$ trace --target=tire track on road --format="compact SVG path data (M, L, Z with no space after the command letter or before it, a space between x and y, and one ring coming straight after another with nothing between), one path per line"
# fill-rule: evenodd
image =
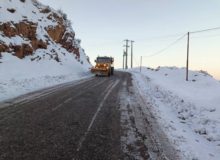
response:
M1 113L0 117L0 121L2 121L6 115L15 114L22 112L22 107L26 105L30 105L47 98L54 94L61 92L64 92L63 96L59 97L56 99L53 100L57 102L55 103L59 103L59 107L54 107L57 108L58 108L62 106L62 104L66 104L66 103L71 101L71 98L69 98L71 94L74 94L74 90L78 90L80 87L81 91L83 91L92 88L94 88L100 85L106 81L109 79L107 78L102 79L104 78L97 79L102 81L98 82L95 82L95 78L97 80L95 77L91 77L93 78L85 79L87 80L78 81L74 83L73 82L69 82L66 84L55 86L57 88L51 87L53 88L45 89L37 92L29 93L31 94L26 96L28 97L23 98L23 97L27 95L19 96L22 97L21 99L17 99L20 97L18 97L13 100L12 100L5 102L0 103L0 113ZM76 97L81 95L85 93L86 92L82 92L73 96ZM57 109L52 109L53 111ZM65 90L68 89L67 91ZM64 102L62 103L59 102Z
M25 94L12 99L6 100L7 101L0 102L0 109L10 106L15 105L19 106L20 105L26 104L31 101L32 103L35 100L42 98L57 92L57 91L71 87L77 86L81 84L88 82L86 81L90 81L94 80L94 77L91 78L69 82L50 87L36 91Z
M85 92L88 92L85 90L84 92L84 89L87 89L87 90L90 89L94 88L102 84L108 80L106 79L103 80L97 83L92 82L93 85L89 84L88 84L81 89L83 92L77 94L69 98L68 99L69 95L65 96L66 97L67 97L66 101L65 99L64 102L51 109L53 111L55 111L64 105L70 102L75 98L82 96Z
M120 81L120 80L115 81L117 82L111 82L108 86L103 93L103 95L105 95L103 99L100 103L97 110L92 118L92 119L86 131L81 139L80 138L79 144L76 150L78 151L76 152L79 152L82 146L82 145L91 129L96 118L102 108L105 101L108 97L109 95L116 86Z
M43 100L56 95L56 94L60 94L60 92L64 92L66 94L62 94L65 96L62 96L56 99L54 99L55 103L61 103L58 101L63 101L63 98L67 96L68 97L74 90L78 90L80 87L82 91L83 90L88 89L90 86L91 88L93 83L94 85L94 78L90 78L92 79L88 79L74 83L73 82L69 82L67 85L63 84L64 88L58 86L58 88L52 88L47 90L43 90L43 92L35 93L28 98L23 101L22 100L18 103L16 103L16 98L15 100L12 104L3 108L0 108L0 122L4 120L6 120L10 118L10 115L12 115L20 113L24 111L24 109L31 109L34 111L40 109L44 106L40 106L36 108L31 108L32 107L31 105L36 103L39 101L43 101ZM68 90L68 91L65 90L69 89ZM28 106L29 108L27 108ZM69 87L71 88L68 88ZM25 105L25 108L24 107Z

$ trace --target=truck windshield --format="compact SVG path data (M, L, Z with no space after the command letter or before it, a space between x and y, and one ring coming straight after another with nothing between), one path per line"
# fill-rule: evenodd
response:
M109 58L97 58L96 62L101 63L111 63L113 61Z

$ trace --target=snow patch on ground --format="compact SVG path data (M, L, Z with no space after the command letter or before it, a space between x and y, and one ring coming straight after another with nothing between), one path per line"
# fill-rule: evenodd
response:
M141 74L138 69L130 70L146 102L151 104L154 107L152 111L161 125L164 131L168 136L173 144L181 153L182 159L218 160L220 156L220 105L220 83L204 72L198 72L190 71L190 79L187 83L185 80L185 69L182 69L174 67L163 67L165 68L151 69L144 68Z
M133 112L133 110L135 110L134 106L131 106L132 103L137 103L135 97L133 97L130 95L129 94L125 87L127 85L126 81L124 82L123 83L123 87L124 86L120 94L120 104L121 118L121 122L123 129L123 134L121 138L123 152L130 158L135 159L142 160L143 158L140 153L140 146L137 145L138 141L142 141L138 135L137 133L137 129L135 125L135 118L136 118Z

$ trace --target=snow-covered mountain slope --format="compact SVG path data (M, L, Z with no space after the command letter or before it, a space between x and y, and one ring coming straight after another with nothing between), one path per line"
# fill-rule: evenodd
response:
M189 71L189 81L185 81L185 68L168 67L156 68L158 69L144 68L140 74L139 68L129 71L133 74L134 84L136 84L137 89L142 95L148 105L152 107L152 112L156 117L161 126L170 139L173 144L180 152L182 159L193 160L191 159L206 160L218 160L220 156L220 83L205 72L201 71Z
M71 26L71 22L67 18L66 14L61 11L57 11L40 3L36 0L4 0L0 2L0 101L9 98L41 88L81 78L84 75L89 74L89 68L91 67L88 56L87 57L80 45L80 40L75 38L75 34Z

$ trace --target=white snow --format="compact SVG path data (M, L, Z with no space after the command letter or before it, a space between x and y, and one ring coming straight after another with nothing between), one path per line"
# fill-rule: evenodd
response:
M77 80L91 76L91 75L88 69L88 65L83 65L77 61L74 57L74 55L66 54L66 56L63 56L62 63L58 63L53 59L49 60L49 56L42 60L38 61L31 61L29 57L27 57L24 59L20 59L7 53L2 53L3 57L0 60L0 75L0 101L12 98L30 92L47 87L71 81ZM41 54L43 51L39 50L37 54Z
M53 26L57 25L57 22L52 20L48 20L47 17L50 14L41 13L39 9L43 9L48 7L41 4L38 1L37 3L31 2L34 0L25 0L25 2L21 2L20 0L3 0L1 1L0 2L0 8L1 6L0 13L0 22L5 23L3 22L13 21L14 23L18 23L23 20L25 19L29 21L34 23L38 23L40 19L41 23L41 25L46 26L50 25ZM8 9L13 9L16 11L13 13L9 12ZM57 14L59 13L50 8L50 10L57 13Z
M10 37L3 37L0 32L0 41L4 42L5 44L9 46L11 44L15 46L18 45L26 44L30 44L30 41L24 40L21 36L17 36L17 35L13 37L9 38Z
M182 159L193 160L219 160L220 158L220 82L216 80L206 73L205 72L189 71L189 81L185 81L185 68L167 67L163 67L155 69L144 68L140 74L139 69L130 70L133 76L134 82L137 89L142 95L145 101L153 106L152 111L155 116L172 143L180 152Z

